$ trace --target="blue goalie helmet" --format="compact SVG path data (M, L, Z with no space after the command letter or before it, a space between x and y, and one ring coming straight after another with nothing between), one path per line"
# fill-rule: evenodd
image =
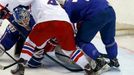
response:
M25 27L29 26L30 16L30 14L28 10L24 7L16 7L13 11L13 15L15 19L16 22L21 26Z

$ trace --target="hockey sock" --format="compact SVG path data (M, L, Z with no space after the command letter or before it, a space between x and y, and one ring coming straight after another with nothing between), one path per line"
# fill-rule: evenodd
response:
M74 51L71 56L71 59L82 68L84 69L85 65L87 65L89 63L85 56L83 52L79 49L79 50Z
M27 65L31 68L37 68L41 66L41 61L43 58L44 57L38 58L34 56L31 56L33 57L29 60Z
M41 49L35 48L36 51L34 53L32 57L28 62L28 66L32 68L36 68L41 66L41 61L44 57L44 49Z
M87 43L80 43L80 45L79 43L80 47L84 52L86 54L90 57L95 60L100 56L100 54L94 45L91 43L85 44Z
M107 45L106 44L106 49L108 56L109 59L113 59L117 57L118 52L117 51L117 43L115 41L114 43Z

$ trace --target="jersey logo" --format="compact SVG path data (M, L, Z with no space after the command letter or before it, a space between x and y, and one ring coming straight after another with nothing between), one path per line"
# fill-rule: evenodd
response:
M57 0L49 0L48 3L48 4L57 5L59 4L55 1Z
M9 24L11 25L8 25L8 27L11 32L15 32L16 30L16 29L13 25Z

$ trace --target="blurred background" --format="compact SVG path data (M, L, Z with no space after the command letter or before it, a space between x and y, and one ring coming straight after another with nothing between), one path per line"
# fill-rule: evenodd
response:
M133 9L134 3L133 5L134 1L134 0L128 0L130 1L126 0L108 0L111 6L113 6L113 9L114 7L116 13L117 21L116 26L117 24L116 31L116 40L119 45L119 47L126 48L127 50L134 51L134 15L133 11L134 13L134 7Z

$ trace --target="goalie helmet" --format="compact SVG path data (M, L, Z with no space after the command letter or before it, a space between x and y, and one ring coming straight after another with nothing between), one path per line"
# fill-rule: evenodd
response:
M30 14L28 10L24 7L16 7L13 11L13 15L15 19L15 23L16 21L20 26L25 27L25 28L29 26L30 16Z

